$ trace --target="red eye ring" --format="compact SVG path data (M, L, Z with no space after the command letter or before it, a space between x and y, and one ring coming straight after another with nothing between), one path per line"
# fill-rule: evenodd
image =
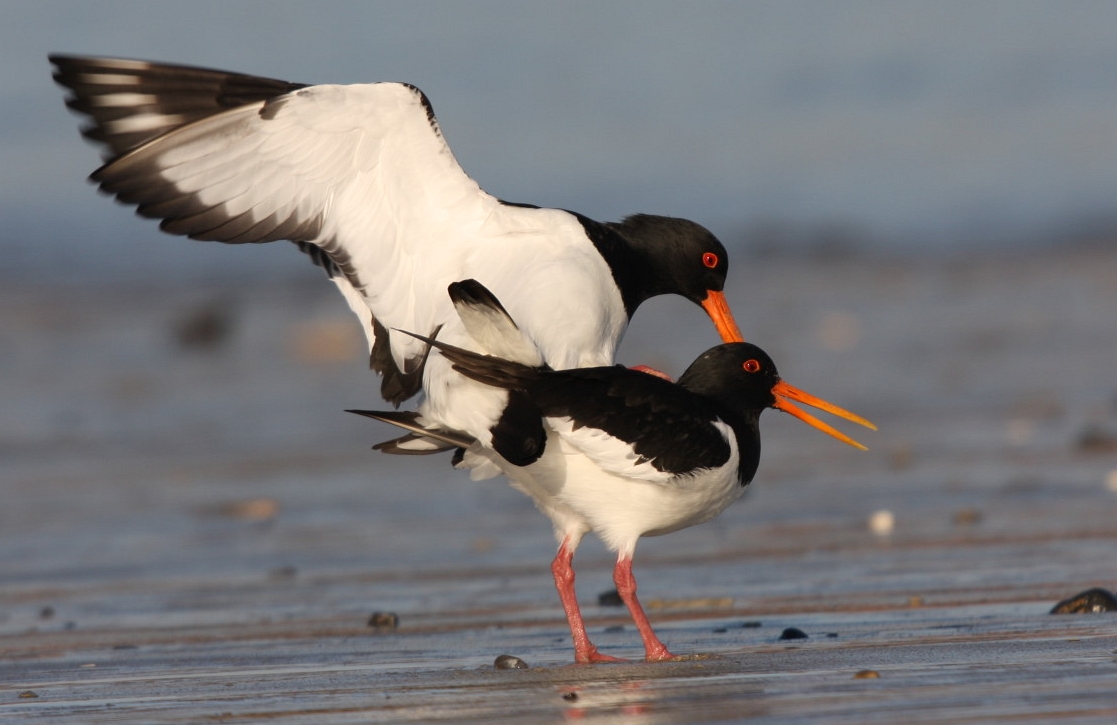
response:
M742 366L745 371L749 373L758 373L761 369L761 365L758 360L754 359L750 359L745 361Z
M712 269L718 266L719 262L718 255L712 252L705 252L702 257L702 262L705 267Z

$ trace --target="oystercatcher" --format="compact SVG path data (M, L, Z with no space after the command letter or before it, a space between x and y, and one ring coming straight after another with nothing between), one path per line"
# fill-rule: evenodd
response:
M102 189L149 218L159 219L165 232L232 244L292 240L327 272L365 327L372 368L382 375L381 394L396 406L423 389L422 419L486 440L489 428L505 407L504 394L459 376L421 340L395 331L415 331L458 346L472 345L444 292L451 281L477 278L502 298L546 363L559 369L612 364L619 340L638 305L655 295L678 294L704 307L724 341L742 340L723 293L729 255L707 229L685 219L639 214L615 223L600 223L574 212L504 202L483 191L457 164L424 93L410 84L308 85L215 70L134 60L51 55L56 82L68 89L67 106L90 119L82 134L105 148L107 161L90 176ZM422 438L398 442L396 452L432 452L445 447Z
M617 556L614 582L641 635L648 662L674 657L654 632L637 598L631 560L639 537L664 534L707 521L731 504L756 474L760 455L759 415L768 407L780 409L857 448L865 447L794 405L795 400L874 429L871 422L793 387L781 379L766 352L748 342L722 344L700 355L675 383L619 365L554 371L542 359L493 295L473 279L450 285L450 296L478 347L501 356L472 352L423 336L462 374L481 383L510 391L509 404L491 432L491 447L482 447L458 431L425 429L408 415L399 412L351 411L408 428L415 435L430 435L494 464L552 520L559 547L551 569L571 629L577 663L611 661L616 658L601 654L588 638L574 591L573 554L584 535L593 530Z

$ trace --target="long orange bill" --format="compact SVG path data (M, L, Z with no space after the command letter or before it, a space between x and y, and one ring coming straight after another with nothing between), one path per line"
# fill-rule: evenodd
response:
M790 402L792 400L814 407L876 431L876 426L868 420L794 387L781 380L771 389L776 399L774 407L787 413L847 444L862 450L867 450L867 447L858 442Z
M710 290L701 305L713 322L723 342L728 343L745 341L734 319L723 292Z

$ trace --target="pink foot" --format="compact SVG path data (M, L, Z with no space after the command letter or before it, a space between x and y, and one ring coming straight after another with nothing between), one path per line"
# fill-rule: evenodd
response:
M628 662L625 659L599 653L595 646L590 645L588 651L575 653L575 662L582 664L606 663L613 662Z

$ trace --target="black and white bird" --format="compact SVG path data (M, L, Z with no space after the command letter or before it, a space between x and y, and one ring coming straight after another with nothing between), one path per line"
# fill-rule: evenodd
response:
M872 423L782 381L766 352L748 342L722 344L700 355L675 383L618 365L553 371L492 294L473 279L450 285L450 294L475 347L493 354L480 354L427 338L460 373L481 383L509 391L509 404L491 431L491 445L483 447L457 431L426 429L400 412L352 411L411 429L416 435L432 435L496 466L550 518L560 547L551 568L572 633L576 662L601 662L616 659L600 653L587 636L574 591L573 553L586 533L594 531L617 556L613 579L640 632L648 662L674 657L654 632L636 596L631 560L639 537L670 533L714 518L739 496L757 472L760 455L759 415L768 407L782 410L857 448L865 447L794 405L795 400L874 429Z
M51 55L55 81L68 90L67 106L89 118L82 134L105 148L105 163L90 176L101 190L161 223L162 230L196 239L238 244L291 240L325 269L363 325L369 344L371 367L382 375L381 396L396 406L422 390L421 416L428 423L466 432L485 443L490 427L505 408L505 394L460 376L422 341L397 330L414 331L460 347L472 345L444 292L451 282L474 277L500 296L546 364L559 369L611 364L630 318L641 303L657 295L678 294L704 307L725 342L743 339L723 295L728 263L726 249L706 228L685 219L640 214L616 223L600 223L573 212L503 202L482 190L457 164L424 93L410 84L309 85L207 69L134 60ZM396 452L430 452L444 447L414 436L397 442Z

